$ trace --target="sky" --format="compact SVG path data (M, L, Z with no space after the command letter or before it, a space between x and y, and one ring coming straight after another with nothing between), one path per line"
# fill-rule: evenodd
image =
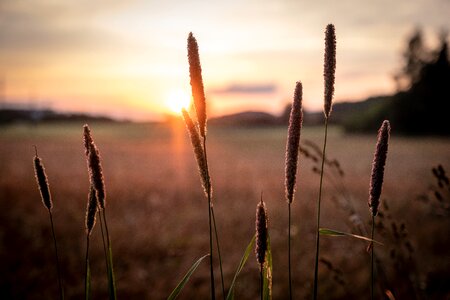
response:
M177 109L178 99L189 98L190 91L186 43L189 32L193 32L198 41L209 115L215 116L249 110L264 111L277 114L291 101L296 81L303 82L304 108L308 110L321 110L323 105L323 63L324 31L328 22L336 26L337 41L336 102L362 100L372 95L393 93L396 89L393 74L401 68L401 55L407 39L418 26L422 28L430 45L435 45L440 30L449 30L450 0L342 0L338 1L328 0L230 0L226 1L136 0L59 1L55 0L0 0L0 101L41 108L97 114L142 121L160 119Z

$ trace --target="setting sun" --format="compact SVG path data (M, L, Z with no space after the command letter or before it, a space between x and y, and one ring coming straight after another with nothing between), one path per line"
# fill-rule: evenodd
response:
M173 90L167 95L166 102L165 104L172 114L173 113L180 114L182 109L182 108L189 109L189 108L191 101L191 97L189 93L183 90Z

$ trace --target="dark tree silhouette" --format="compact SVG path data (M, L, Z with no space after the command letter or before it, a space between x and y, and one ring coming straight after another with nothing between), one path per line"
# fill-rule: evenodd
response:
M416 30L407 43L406 50L403 54L404 63L402 68L395 78L399 84L399 91L391 96L383 97L384 101L377 105L373 104L356 116L350 116L345 127L350 131L373 131L385 119L390 119L393 132L408 135L450 135L449 116L450 90L450 65L447 38L447 34L441 34L441 42L438 51L432 51L423 44L423 36L420 30Z
M450 65L448 53L448 45L445 37L441 37L441 47L437 54L431 55L428 61L422 58L427 51L420 51L416 48L417 44L422 43L417 41L417 35L410 40L409 45L416 44L413 48L415 52L411 51L406 64L405 75L409 76L410 86L405 92L401 92L393 96L392 104L388 106L389 114L393 123L393 130L408 134L427 134L450 135L450 127L448 124L448 112L450 100Z

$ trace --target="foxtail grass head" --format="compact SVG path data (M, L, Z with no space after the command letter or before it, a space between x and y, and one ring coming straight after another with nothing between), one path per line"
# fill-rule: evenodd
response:
M325 43L324 66L324 113L326 118L328 118L331 112L332 106L332 100L334 93L335 76L336 64L336 39L335 28L333 24L328 24L326 28L325 37Z
M85 153L87 157L89 155L90 147L90 146L93 142L92 135L91 137L91 132L89 127L86 123L83 127L83 137L85 149Z
M266 252L267 252L268 224L268 217L266 207L261 195L261 201L258 203L256 211L256 221L255 225L256 229L256 235L255 252L257 261L260 265L261 269L265 262Z
M92 138L89 127L88 125L84 125L84 135L85 149L87 156L88 167L90 176L90 184L94 189L96 193L96 197L99 205L101 209L105 209L106 197L106 193L104 180L99 151Z
M201 141L197 127L192 120L188 112L183 108L182 112L186 125L189 134L196 159L200 175L203 188L206 195L211 192L211 182L204 150Z
M93 187L91 187L89 192L87 208L86 213L86 218L85 223L86 221L85 227L86 225L86 231L89 236L91 233L96 221L96 215L98 208L98 203L96 193Z
M300 141L300 136L302 124L303 117L302 108L302 83L297 81L295 89L293 102L290 115L286 151L285 174L285 187L286 199L288 203L292 203L294 196L295 189L297 168L298 162L298 157Z
M368 203L373 216L377 215L380 202L380 198L382 189L383 182L384 172L388 149L388 145L390 134L390 124L388 120L384 120L378 132L378 136L372 166L371 180L370 182L369 199Z
M35 175L38 186L41 196L42 201L45 207L46 207L50 212L53 206L53 205L50 192L49 185L45 169L41 160L38 156L37 152L37 148L35 147L36 154L34 158L34 165Z
M195 38L191 32L188 37L187 44L189 65L190 81L192 92L193 99L198 121L200 134L202 137L206 137L206 124L207 120L206 111L206 101L205 97L203 81L202 76L202 71L199 54L198 44Z

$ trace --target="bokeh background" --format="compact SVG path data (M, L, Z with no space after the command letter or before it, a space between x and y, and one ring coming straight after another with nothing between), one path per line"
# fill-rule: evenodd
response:
M380 299L445 299L450 297L449 217L450 213L450 128L447 115L450 98L450 70L448 44L450 2L445 0L391 1L208 1L96 1L63 2L58 1L0 1L0 261L0 282L3 299L58 299L58 291L50 224L35 182L32 162L35 144L47 170L54 203L53 214L68 300L84 297L85 213L89 184L82 137L82 125L88 123L101 154L107 190L107 205L119 299L165 299L197 258L208 252L208 215L195 161L185 126L179 115L181 107L191 107L186 44L188 33L192 31L199 43L208 110L208 156L214 191L214 203L224 263L225 285L227 289L243 253L254 233L255 210L262 191L269 211L270 232L274 262L273 279L273 299L287 298L287 207L284 197L284 166L288 116L295 82L301 79L304 87L304 119L297 191L293 205L293 274L295 299L311 298L314 261L316 201L319 185L318 160L323 139L323 54L325 25L334 23L337 33L337 65L335 103L331 114L322 215L322 226L366 236L371 224L367 204L371 165L378 127L385 118L391 120L392 128L380 214L377 220L376 239L385 244L377 247L377 292ZM370 258L366 243L346 237L323 237L321 241L320 299L363 299L370 293ZM94 228L91 257L94 299L107 299L105 268L99 228ZM256 259L251 255L236 286L236 299L257 299L259 276ZM204 261L184 289L180 299L207 299L209 295L209 268Z

